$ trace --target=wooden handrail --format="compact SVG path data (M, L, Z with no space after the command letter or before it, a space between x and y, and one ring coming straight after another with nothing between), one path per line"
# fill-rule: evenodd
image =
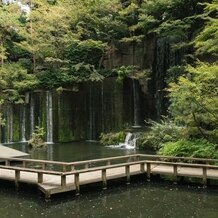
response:
M113 166L116 166L120 164L124 166L131 164L143 163L155 161L155 163L160 164L168 164L166 163L173 164L180 164L181 166L184 164L189 164L191 167L190 163L186 163L180 162L183 161L203 162L207 163L201 166L203 166L210 167L215 165L210 165L210 163L214 163L218 162L218 159L207 159L187 157L162 156L161 155L139 154L132 154L134 155L129 155L114 157L95 159L83 161L69 162L54 161L46 160L29 159L19 158L0 158L1 160L5 161L6 165L10 165L10 162L14 161L21 162L24 168L31 169L26 167L26 163L39 164L43 165L42 166L42 170L46 170L46 166L47 164L60 166L64 172L68 171L69 172L75 171L78 172L82 170L85 170L96 169L96 166L90 167L90 164L103 162L105 164L102 167L105 169L113 168ZM111 162L116 160L122 160L127 161L124 163L114 164ZM83 165L85 169L83 169L79 170L75 169L75 166L80 166L78 165ZM168 161L180 161L175 163ZM196 165L200 167L200 164L199 163ZM132 162L131 158L135 158ZM145 160L140 160L143 159ZM150 159L152 160L147 160Z

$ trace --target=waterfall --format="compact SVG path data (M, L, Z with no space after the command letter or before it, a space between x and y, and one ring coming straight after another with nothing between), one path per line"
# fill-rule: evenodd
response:
M124 143L120 143L119 145L121 148L130 149L135 149L136 147L136 140L137 142L136 134L135 134L128 132L125 138L125 139Z
M128 132L126 135L125 140L123 143L119 143L119 145L110 145L106 147L116 148L129 149L134 149L136 148L137 138L136 136L138 135L133 133Z
M88 135L88 141L92 141L93 139L93 107L92 100L93 102L92 96L93 98L92 93L92 86L90 83L89 88L89 120Z
M26 108L24 104L21 108L21 125L20 129L21 137L21 142L26 142Z
M47 141L47 143L53 143L53 110L52 93L49 91L47 91L46 94L46 110L47 124L46 128L47 127L46 131L47 135L46 139Z
M105 131L104 120L104 83L102 80L101 89L101 114L102 122L101 120L102 124L102 130L100 131L104 132Z
M35 104L33 95L31 95L30 104L30 135L34 132L35 128L35 115L34 112L35 114L34 108Z
M7 105L6 120L6 130L7 134L5 139L5 143L11 143L13 140L13 110L12 105Z
M139 104L139 99L138 90L137 81L133 79L132 81L133 83L133 101L134 109L133 107L134 115L134 123L133 127L138 128L136 127L140 127L139 122L140 122L139 119L139 109L140 111Z

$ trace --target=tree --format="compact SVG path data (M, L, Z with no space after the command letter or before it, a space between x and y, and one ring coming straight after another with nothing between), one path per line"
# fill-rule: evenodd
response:
M199 134L203 137L208 138L217 139L218 135L218 63L211 64L207 64L202 62L199 62L196 67L190 66L186 66L186 74L178 78L178 82L172 83L168 89L171 104L169 109L171 113L176 121L185 125L189 128L197 128Z
M195 41L195 46L197 50L197 54L200 55L207 55L209 54L213 56L218 56L218 1L216 0L215 0L211 3L206 4L205 10L205 14L204 14L206 22L207 22L206 25L196 38Z
M13 32L17 30L18 24L19 11L17 6L13 5L8 5L10 6L5 5L1 5L3 6L0 6L0 47L0 57L1 65L2 67L4 63L7 58L7 55L6 42L8 38L10 41L10 32Z

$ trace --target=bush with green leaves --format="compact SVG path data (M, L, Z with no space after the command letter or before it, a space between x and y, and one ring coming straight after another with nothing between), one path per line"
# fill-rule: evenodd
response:
M150 125L149 130L142 134L140 138L139 139L140 148L151 148L155 150L157 150L161 145L162 144L168 142L173 142L178 140L182 138L186 138L188 137L187 133L187 129L183 126L179 126L176 124L171 120L166 118L167 119L163 119L160 123L153 121L146 122Z
M106 133L101 133L100 138L100 143L104 145L113 145L121 143L119 142L124 142L126 136L125 132L121 131L119 132L114 133L112 132L108 133L104 134Z
M160 155L173 156L190 157L203 158L207 158L218 159L218 149L216 144L211 143L204 139L191 140L181 139L181 140L174 142L168 142L161 145L161 147L158 152Z
M45 134L44 128L37 126L36 126L35 130L32 134L30 140L28 141L28 145L32 148L41 148L45 146L46 145L43 139L43 138Z

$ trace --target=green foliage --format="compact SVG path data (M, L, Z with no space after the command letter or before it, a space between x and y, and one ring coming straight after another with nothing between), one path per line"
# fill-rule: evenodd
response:
M171 120L167 118L165 118L159 123L152 121L147 122L150 126L148 131L142 134L139 139L139 143L141 148L151 148L157 150L161 145L162 144L168 142L174 142L182 138L186 138L188 137L186 128L183 126L179 126L176 124Z
M17 101L21 98L23 93L27 91L29 91L33 89L37 86L37 82L34 75L30 74L27 73L27 70L23 69L19 64L13 63L8 63L1 67L0 68L0 95L1 93L0 99L13 102L13 101Z
M203 30L199 34L196 38L195 41L195 46L197 49L197 54L203 55L204 54L210 54L214 56L217 56L218 52L218 1L216 0L215 0L211 2L213 3L208 3L206 4L205 13L205 20L207 21L206 25Z
M138 68L137 66L130 65L128 66L122 66L116 69L113 69L113 72L116 76L117 74L117 82L122 82L125 77L129 77L135 73L137 72Z
M217 146L214 144L210 143L206 140L203 139L193 140L192 141L183 139L175 142L169 142L162 145L158 153L162 155L173 156L189 157L204 158L212 158L217 159L218 157L218 153Z
M32 148L40 148L45 146L45 142L44 142L43 138L45 134L44 128L37 126L36 125L35 130L32 134L30 140L28 141L28 145Z
M96 41L89 39L88 40L82 41L77 40L73 41L67 49L66 53L66 57L70 62L70 64L75 64L82 63L82 62L92 65L94 65L97 69L100 65L100 61L104 53L106 48L106 44L101 41Z
M5 125L5 121L2 117L2 114L0 112L0 127Z
M197 67L188 66L186 67L187 74L183 76L179 77L178 82L174 83L171 83L169 89L168 88L171 103L170 107L170 111L174 118L176 122L186 125L190 127L194 127L198 128L199 132L203 137L207 137L207 132L204 130L211 131L211 134L213 134L213 130L217 129L218 123L218 66L216 63L212 64L198 63Z
M107 134L101 133L100 138L100 143L104 145L114 145L118 144L122 142L124 142L126 134L124 133L126 132L120 131L122 132L111 133L113 132L109 133L105 133Z

